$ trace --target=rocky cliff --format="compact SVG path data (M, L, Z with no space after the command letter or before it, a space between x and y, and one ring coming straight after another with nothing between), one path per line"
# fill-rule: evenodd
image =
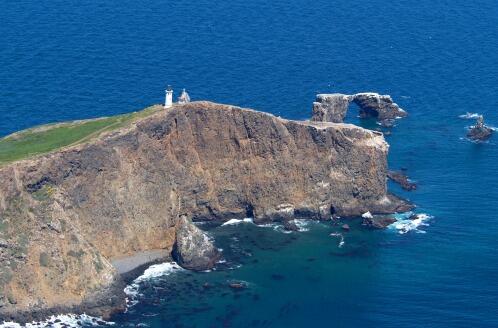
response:
M313 102L312 121L320 121L340 123L344 120L351 102L357 104L359 108L359 116L362 118L375 118L381 122L407 116L407 113L396 104L389 95L381 95L377 93L359 93L352 95L348 95L336 93L334 94L318 94L314 103Z
M192 220L225 220L250 216L258 222L296 217L327 219L332 215L355 216L365 212L384 213L407 209L406 203L386 192L387 146L382 134L351 125L322 122L300 122L281 119L262 112L206 102L194 102L159 112L86 143L7 165L0 170L0 319L29 319L28 313L34 316L63 311L85 311L91 314L101 314L123 304L122 283L119 275L110 262L114 258L154 249L172 250L179 225L185 231L191 231L180 218Z

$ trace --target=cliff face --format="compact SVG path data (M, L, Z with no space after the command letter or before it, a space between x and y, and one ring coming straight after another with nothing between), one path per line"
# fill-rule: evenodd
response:
M102 305L115 305L123 301L119 276L109 259L152 249L172 249L175 238L175 229L180 217L186 216L194 220L223 220L253 216L256 221L275 220L293 216L327 219L333 214L344 216L359 215L367 211L383 213L406 209L404 202L386 193L386 158L388 147L381 134L351 125L322 122L300 122L284 120L261 112L205 102L196 102L174 107L141 120L125 128L106 134L91 142L35 158L14 163L0 169L0 320L17 313L69 309L73 306L89 313L102 313Z

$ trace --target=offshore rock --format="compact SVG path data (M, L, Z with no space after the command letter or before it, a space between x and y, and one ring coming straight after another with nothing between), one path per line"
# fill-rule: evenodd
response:
M475 141L484 141L490 138L493 132L492 128L486 127L480 127L482 128L476 127L474 127L469 130L467 137Z
M377 93L358 93L353 96L353 101L359 106L360 110L359 116L363 118L373 117L380 121L391 120L407 116L407 113L396 104L389 95L381 95Z
M407 113L396 104L389 95L381 95L377 93L359 93L352 95L339 94L317 94L316 100L313 104L312 116L311 121L334 122L338 123L343 122L351 101L358 105L360 118L375 118L387 127L393 126L393 120L399 118L407 116Z
M371 216L362 216L363 222L362 220L362 225L366 226L373 229L384 229L391 224L397 221L396 220L396 219L386 216L375 216L369 215Z
M176 240L174 245L172 254L175 261L182 267L190 270L201 271L212 269L220 258L220 253L214 246L206 234L192 223L185 216L179 219L176 235Z
M315 102L313 102L312 116L312 120L315 121L342 123L346 115L349 106L353 96L346 95L342 94L317 94Z
M467 137L472 140L477 141L484 141L490 138L493 132L493 129L489 127L484 124L484 120L482 115L477 116L477 121L476 125L472 126L467 134Z
M389 213L405 211L413 207L405 201L387 192L386 179L388 146L381 133L346 124L292 121L257 111L207 102L191 102L158 112L81 144L0 167L0 236L10 247L0 247L0 295L14 295L17 305L6 302L0 310L0 320L7 318L28 320L54 313L88 313L94 315L105 315L124 304L122 278L112 263L113 259L153 250L171 252L183 230L195 234L190 225L179 220L184 216L196 221L254 217L255 221L288 219L291 215L312 218L321 218L358 216L370 209L373 213Z
M401 171L388 171L387 176L388 178L396 183L398 183L404 190L408 191L412 191L417 189L417 184L413 182L411 182L405 174Z

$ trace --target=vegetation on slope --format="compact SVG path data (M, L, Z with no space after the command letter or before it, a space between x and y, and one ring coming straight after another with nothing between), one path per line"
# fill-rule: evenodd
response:
M96 119L70 122L47 125L42 126L21 131L10 135L0 139L0 165L27 158L36 155L43 154L69 146L75 145L92 139L99 136L101 133L109 131L125 126L138 119L146 117L161 110L162 106L156 105L137 112Z

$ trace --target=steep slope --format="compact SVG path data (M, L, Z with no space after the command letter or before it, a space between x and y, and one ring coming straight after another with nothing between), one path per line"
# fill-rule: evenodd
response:
M0 171L0 319L12 317L25 319L63 310L101 314L123 304L122 282L110 259L153 249L172 251L178 219L185 216L193 220L223 220L253 216L256 221L277 220L291 216L326 219L332 215L353 216L369 211L380 213L393 212L410 208L405 202L387 193L386 178L388 146L381 134L351 125L322 122L300 122L281 119L265 113L207 102L194 102L155 113L84 143L34 158L7 164Z

